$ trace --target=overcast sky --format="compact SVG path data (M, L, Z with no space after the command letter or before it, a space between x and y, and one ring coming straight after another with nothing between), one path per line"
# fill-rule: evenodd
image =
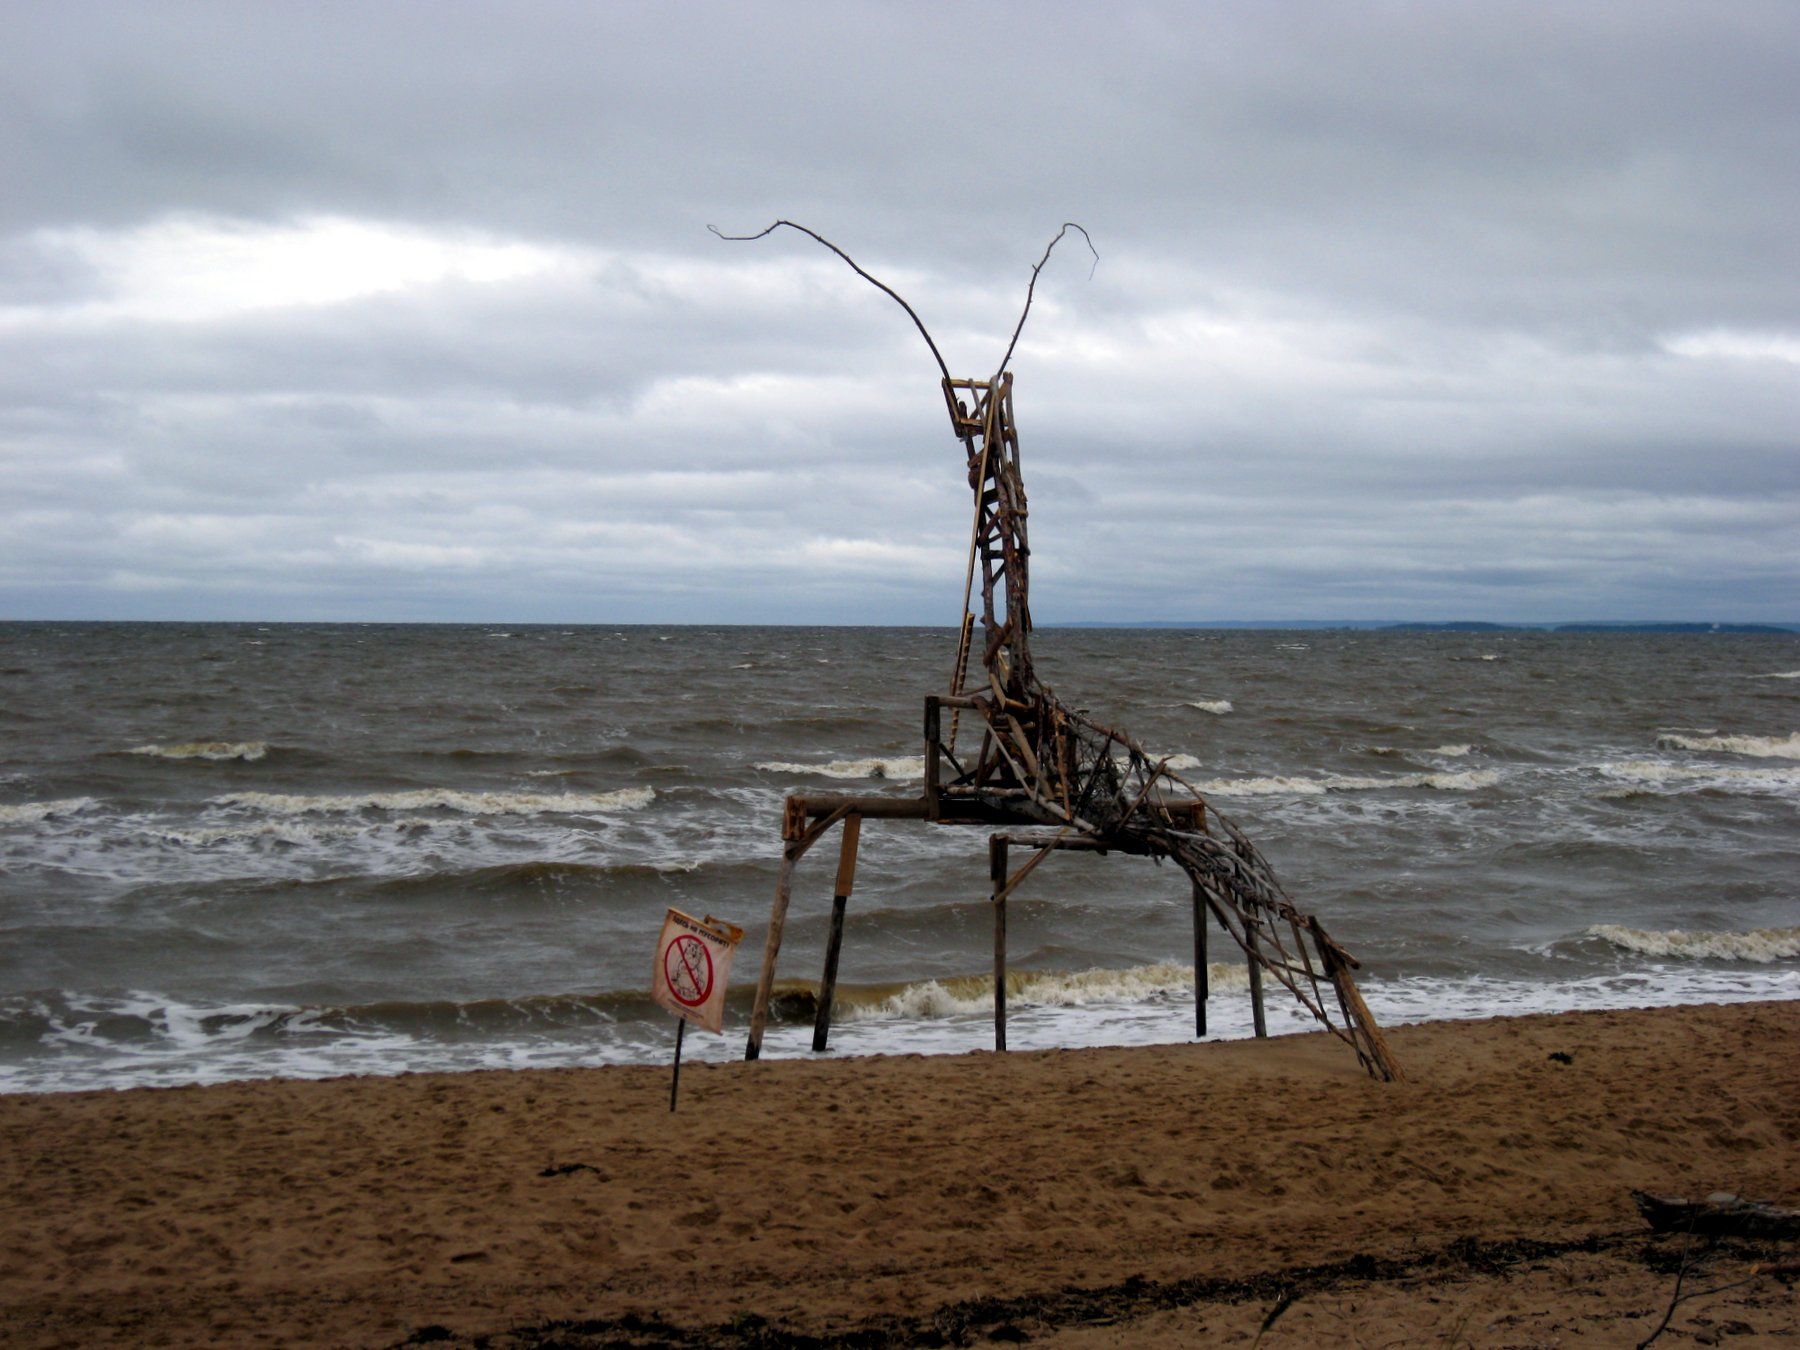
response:
M1064 219L1086 224L1102 256L1058 250L1013 364L1034 544L1037 619L1800 619L1800 3L814 4L7 4L0 9L0 617L955 623L971 503L928 353L902 312L815 244L789 231L751 245L714 239L787 216L818 228L913 300L957 374L987 375L1005 347L1033 262Z

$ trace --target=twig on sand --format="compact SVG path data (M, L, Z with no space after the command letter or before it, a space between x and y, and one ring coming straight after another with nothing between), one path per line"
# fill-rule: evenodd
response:
M1258 1345L1274 1324L1299 1297L1295 1290L1284 1290L1272 1308L1262 1321L1256 1338L1253 1344L1253 1348Z
M1685 1303L1723 1293L1755 1283L1772 1272L1762 1265L1753 1266L1747 1276L1711 1286L1683 1291L1683 1287L1690 1274L1696 1274L1718 1250L1721 1240L1716 1236L1706 1238L1702 1244L1690 1237L1677 1272L1670 1300L1659 1322L1649 1335L1637 1344L1636 1350L1647 1350L1667 1329L1678 1307Z

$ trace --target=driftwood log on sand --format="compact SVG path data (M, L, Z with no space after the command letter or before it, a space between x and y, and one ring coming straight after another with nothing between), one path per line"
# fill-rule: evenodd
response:
M1633 1189L1632 1197L1640 1212L1653 1231L1768 1240L1800 1240L1800 1210L1783 1208L1763 1202L1750 1201L1729 1193L1715 1193L1700 1201L1690 1201L1683 1197L1664 1197Z

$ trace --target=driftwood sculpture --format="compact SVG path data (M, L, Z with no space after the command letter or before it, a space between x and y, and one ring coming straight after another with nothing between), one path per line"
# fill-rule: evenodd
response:
M783 856L751 1019L745 1058L758 1058L767 1022L795 865L833 826L843 825L837 882L815 1022L814 1050L826 1048L844 919L863 818L910 818L937 824L988 826L995 929L995 1048L1005 1049L1005 901L1049 853L1063 848L1171 859L1192 879L1197 1031L1205 1035L1207 912L1247 956L1256 1034L1265 1035L1261 986L1265 974L1286 988L1378 1078L1397 1080L1402 1074L1351 976L1358 963L1288 897L1267 861L1237 826L1214 809L1197 789L1127 735L1068 708L1036 677L1030 647L1028 507L1021 475L1009 363L1031 307L1036 281L1057 243L1081 226L1065 223L1033 269L1023 310L999 367L985 380L953 378L924 324L900 294L861 268L841 248L804 226L781 219L755 235L719 237L758 240L785 226L815 239L905 309L936 359L952 433L962 445L974 506L960 637L947 693L924 698L924 788L921 796L795 794L787 797L782 828ZM1011 845L1033 850L1017 871L1008 871Z

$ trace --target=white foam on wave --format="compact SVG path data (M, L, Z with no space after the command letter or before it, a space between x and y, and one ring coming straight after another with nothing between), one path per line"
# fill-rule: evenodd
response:
M1137 1003L1168 996L1192 997L1194 985L1194 967L1172 963L1156 963L1120 969L1098 969L1076 972L1008 972L1006 983L1009 1010L1027 1007L1081 1007L1104 1003ZM884 1000L846 1008L846 1021L890 1018L927 1019L991 1014L993 1007L993 978L970 976L908 984ZM1243 965L1209 964L1208 978L1212 989L1248 987L1247 971Z
M1800 670L1784 672L1774 672L1751 677L1756 678L1791 680L1800 679Z
M71 815L91 808L97 805L96 799L89 797L0 805L0 824L24 824L37 823L51 818Z
M1383 757L1399 757L1414 758L1422 756L1457 758L1465 757L1473 753L1475 748L1472 744L1451 743L1422 749L1377 745L1369 748L1375 755Z
M232 844L278 844L301 848L365 835L370 827L358 824L329 824L286 817L235 826L200 826L157 830L154 836L165 843L181 847L205 849ZM432 821L425 819L413 819L394 823L386 828L406 834L432 829Z
M347 1023L328 1009L300 1009L280 1004L192 1005L146 992L121 997L9 1001L14 1016L44 1018L44 1040L63 1052L0 1064L0 1092L53 1091L239 1080L626 1063L667 1063L666 1021L626 1018L569 1032L555 1029L470 1038L383 1025L378 1018ZM1800 970L1778 964L1690 963L1543 981L1466 977L1365 978L1361 990L1382 1025L1563 1011L1800 998ZM1133 980L1143 992L1058 1003L1014 1001L1009 1008L1008 1039L1014 1050L1185 1043L1194 1040L1191 971L1174 965ZM832 1041L833 1055L962 1053L990 1045L991 1004L957 999L922 1015L841 1006ZM1212 965L1208 970L1215 995L1208 1007L1209 1039L1244 1039L1254 1034L1243 966ZM812 1058L809 1020L769 1026L764 1059ZM1315 1031L1318 1026L1292 998L1270 998L1266 1023L1270 1035ZM740 1024L732 1017L725 1038L702 1037L689 1052L694 1059L728 1063L741 1057ZM147 1034L118 1036L119 1018L137 1022ZM1082 974L1049 978L1081 983ZM940 982L954 989L973 980Z
M331 795L305 795L250 792L225 795L211 799L214 805L240 807L283 816L323 813L349 813L367 810L406 811L438 809L473 815L589 814L638 809L649 804L655 795L652 788L629 788L601 794L551 794L495 791L477 792L446 789L426 789L379 793Z
M1665 748L1732 753L1751 757L1800 759L1800 732L1794 732L1785 737L1769 736L1743 736L1663 734L1658 737L1657 744Z
M138 1019L144 1023L163 1048L179 1051L209 1048L221 1042L240 1041L277 1022L302 1017L306 1010L294 1005L248 1004L192 1005L151 992L132 991L120 996L94 998L69 1010L67 1018L58 1018L48 1007L38 1010L51 1022L44 1039L52 1041L95 1042L99 1024L114 1019Z
M890 758L868 757L810 764L784 761L759 762L754 767L765 772L821 776L842 779L922 780L924 773L923 757L900 757Z
M1605 924L1589 927L1586 935L1603 939L1617 947L1643 955L1670 958L1745 961L1763 963L1800 957L1800 927L1780 927L1738 931L1644 930L1620 925Z
M251 762L263 759L269 751L266 742L191 741L168 744L150 743L131 748L127 753L135 755L173 760L240 761Z
M1594 767L1602 776L1626 785L1602 793L1602 797L1621 798L1635 795L1707 790L1730 793L1780 792L1800 787L1800 767L1740 767L1706 764L1677 764L1664 761L1635 760L1602 763Z
M1214 715L1224 715L1233 712L1233 705L1231 701L1226 699L1216 700L1189 700L1185 705Z
M1462 770L1386 776L1327 775L1316 778L1283 776L1217 780L1195 784L1204 794L1226 796L1315 796L1338 792L1420 789L1444 791L1473 791L1493 786L1501 777L1496 770Z

